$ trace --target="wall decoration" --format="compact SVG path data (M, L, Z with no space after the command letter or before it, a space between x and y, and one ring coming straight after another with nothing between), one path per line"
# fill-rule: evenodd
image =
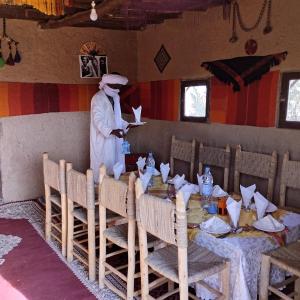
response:
M17 63L20 63L21 59L20 52L19 54L18 47L18 42L6 34L6 20L7 19L3 18L3 32L1 37L0 38L0 68L4 67L5 63L7 65L14 66L16 62ZM2 53L2 47L4 43L5 42L6 42L9 50L9 54L7 59L5 60Z
M272 0L263 0L262 6L259 12L258 18L257 19L255 23L251 26L246 25L241 15L239 3L238 4L237 0L234 0L230 3L226 5L232 5L232 35L229 40L232 44L238 40L237 29L237 23L238 23L241 29L246 32L249 32L257 28L261 22L265 12L267 9L267 13L266 23L264 28L263 33L266 34L270 33L273 29L271 23L271 14ZM231 12L231 9L227 7L227 11ZM229 20L230 20L230 15L228 16Z
M256 40L253 39L249 39L245 44L245 50L248 55L252 55L256 53L258 46Z
M231 85L234 91L236 92L241 90L242 85L246 86L255 81L260 80L262 76L270 71L271 67L278 65L285 59L287 55L287 50L285 52L263 56L254 56L238 57L230 59L219 60L207 62L204 62L200 65L216 76L219 80L228 85Z
M154 61L156 65L160 72L161 73L162 73L168 64L170 62L171 58L169 54L165 48L163 44L157 53L154 59Z
M80 77L83 78L99 78L108 73L108 69L107 56L89 55L79 55L80 73Z

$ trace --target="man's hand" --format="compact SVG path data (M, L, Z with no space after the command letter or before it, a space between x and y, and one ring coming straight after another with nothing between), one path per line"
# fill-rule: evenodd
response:
M138 127L141 125L128 124L126 129L130 129L133 128Z
M123 138L125 135L124 131L121 129L115 129L113 130L112 130L110 134L115 136L119 138Z

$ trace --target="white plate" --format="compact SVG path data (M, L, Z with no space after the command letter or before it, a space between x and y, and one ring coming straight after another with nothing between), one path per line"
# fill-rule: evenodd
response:
M217 230L214 230L208 227L208 228L204 226L204 223L201 223L200 225L200 229L208 233L213 234L225 234L231 231L231 229L230 225L226 224L227 225L228 225L225 229L225 227L221 229Z
M284 224L280 224L280 226L278 228L274 229L267 228L256 222L254 222L253 225L253 227L259 230L267 232L280 232L284 230L285 229L285 225Z
M132 122L128 124L132 125L143 125L147 123L145 122Z

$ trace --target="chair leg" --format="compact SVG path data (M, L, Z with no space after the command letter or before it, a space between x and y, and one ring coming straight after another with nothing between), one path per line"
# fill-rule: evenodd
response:
M221 285L222 293L224 297L224 300L229 300L230 294L230 261L226 262L226 266L224 270L222 271L221 276Z
M45 237L48 242L51 240L51 221L52 207L51 202L49 198L50 195L46 195L45 202L46 200L46 208L45 225ZM46 192L46 194L50 194L48 193ZM46 190L47 192L47 189Z
M100 242L99 251L99 286L100 288L104 288L105 286L104 282L105 278L105 268L104 264L106 260L106 239L103 233L106 227L106 214L105 209L100 203L99 212L99 244Z
M300 278L298 278L295 282L295 291L297 294L294 299L296 300L300 300Z
M95 235L95 210L91 210L89 209L87 210L88 216L88 259L89 279L91 281L95 281L96 277L96 251L95 240L96 236Z
M68 262L72 262L73 260L73 243L74 229L74 225L73 206L73 202L69 200L68 201L68 212L67 223L68 221L67 230L67 260Z
M142 300L148 300L149 292L149 270L148 265L145 261L148 255L147 241L147 237L146 232L140 227L142 226L138 226L139 242L140 256L140 260L141 280L141 292Z
M261 272L260 279L259 298L261 300L268 300L268 288L269 284L270 268L270 258L268 255L262 254Z
M168 282L168 292L170 292L174 290L175 286L174 282L170 280Z
M62 254L65 258L66 257L67 247L67 209L66 196L67 195L63 194L61 196L61 204L62 224L61 226L62 230L61 234L62 246Z
M128 223L128 261L127 282L127 300L133 300L134 298L134 284L135 264L135 220L129 220Z

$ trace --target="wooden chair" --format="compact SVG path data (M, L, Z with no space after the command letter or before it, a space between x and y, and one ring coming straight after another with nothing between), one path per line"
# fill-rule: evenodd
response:
M174 176L174 160L178 160L190 163L189 180L193 182L193 177L195 158L195 152L196 142L194 138L192 141L193 142L189 142L176 139L174 135L172 137L171 147L170 162L170 170L171 176Z
M226 148L224 149L213 147L204 146L203 143L200 143L199 152L199 174L203 174L203 166L206 165L219 167L224 168L224 177L223 188L226 192L228 189L229 172L230 162L230 146L226 144Z
M72 169L72 164L67 163L67 190L68 212L68 224L67 247L67 258L68 262L72 261L74 256L88 268L89 280L94 281L96 278L96 267L95 228L96 224L94 183L92 170L90 169L84 174ZM76 230L78 225L74 226L75 220L79 225L82 230Z
M268 183L267 198L271 202L273 198L274 184L276 174L277 162L277 152L273 150L272 155L250 152L242 151L240 145L238 145L236 151L235 161L234 178L234 192L239 194L240 187L240 173L253 176L265 179L268 179Z
M199 299L193 295L188 293L188 285L194 283L198 283L209 289L212 292L220 299L229 299L229 277L230 263L207 249L192 242L188 243L187 232L187 219L185 206L182 193L177 194L176 205L170 201L149 195L143 193L142 182L137 178L136 185L136 212L139 236L142 289L142 299L155 299L149 295L149 282L148 277L149 271L149 267L158 273L179 285L178 289L169 290L167 294L163 295L158 299L163 299L176 293L179 291L181 300L187 300L188 298ZM148 255L147 242L147 232L157 237L168 244L168 245L149 254ZM220 273L222 282L222 294L218 291L209 286L202 280L216 273Z
M99 228L100 238L99 275L99 284L100 288L108 287L123 299L132 299L140 294L140 291L134 291L134 280L140 276L140 273L135 274L135 267L136 263L135 254L139 250L136 227L135 210L135 194L134 187L135 177L134 172L130 174L128 184L111 178L106 175L106 169L103 164L100 168L99 191L99 216L100 224ZM106 280L105 275L113 273L127 283L127 295ZM106 215L108 210L118 214L127 220L126 224L112 226L107 228L107 219ZM113 266L107 262L107 259L128 252L128 263L120 266ZM107 240L121 248L106 254ZM155 245L155 238L149 246L152 247ZM127 268L127 276L121 272Z
M56 240L61 244L62 254L64 256L66 256L67 242L67 211L66 188L66 178L65 161L60 159L59 164L49 159L48 153L43 153L43 170L44 178L45 196L46 208L45 231L45 237L47 241L50 241L52 236Z
M280 186L280 206L292 210L299 212L299 210L289 207L287 207L286 202L286 190L289 186L289 188L300 189L300 161L295 161L289 160L289 151L284 154L281 173Z
M299 282L300 274L300 241L298 241L288 245L284 247L281 247L266 254L262 255L261 275L260 280L260 285L259 300L265 300L269 299L269 292L273 293L280 297L280 299L291 300L300 298L300 286ZM273 284L275 285L270 285L269 281L271 264L289 273L292 276L279 283ZM282 288L296 280L295 291L287 295L283 292Z

